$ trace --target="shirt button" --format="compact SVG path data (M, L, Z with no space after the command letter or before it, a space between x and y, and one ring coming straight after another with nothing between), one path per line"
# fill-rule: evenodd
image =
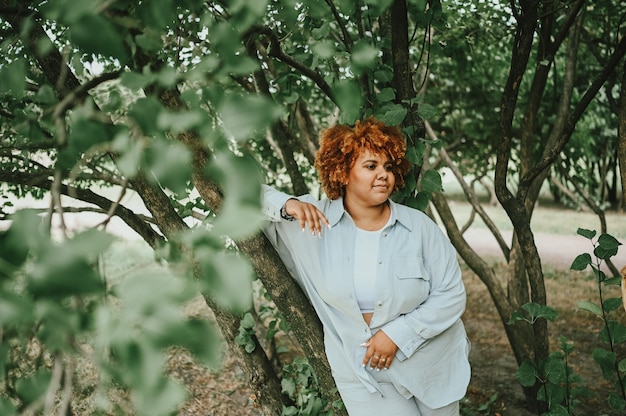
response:
M377 301L376 305L380 307L383 305L382 301Z
M383 237L386 237L387 235L387 233L383 233Z

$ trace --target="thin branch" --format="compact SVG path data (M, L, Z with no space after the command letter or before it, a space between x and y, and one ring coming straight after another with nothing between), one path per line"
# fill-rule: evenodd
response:
M325 0L330 8L335 20L339 26L342 33L343 38L342 40L345 47L348 52L351 52L353 44L353 42L347 29L345 25L332 0ZM358 2L355 5L355 7L359 7Z
M154 230L148 223L153 223L153 220L142 215L136 214L131 210L122 205L118 205L115 210L115 214L148 243L151 247L155 247L158 242L163 240L163 237ZM45 190L49 190L53 183L48 176L34 175L29 173L0 171L0 180L9 183L29 186ZM63 184L59 185L58 193L67 196L74 195L78 200L89 203L101 208L103 213L107 213L113 204L111 200L95 193L90 190L76 188ZM59 204L59 213L70 212L79 212L88 208L75 209L77 208L69 208L65 209Z
M244 34L244 38L251 37L255 34L263 35L269 38L270 42L269 55L292 67L310 79L336 104L337 104L336 98L333 93L331 88L321 74L309 68L284 52L281 48L281 42L275 33L268 26L254 25Z
M476 197L474 192L464 179L462 174L458 168L453 162L444 148L439 151L440 156L452 171L458 182L460 184L467 199L496 239L497 242L507 261L508 262L510 258L510 250L499 230L485 211ZM438 138L428 121L425 121L426 132L432 140L438 140Z
M48 415L52 414L52 410L54 405L56 395L60 387L62 382L63 370L63 358L61 354L57 354L54 359L54 366L52 372L51 379L45 394L43 414Z
M72 397L73 387L74 361L73 357L67 357L66 362L64 376L64 386L59 407L58 416L64 416L68 415L69 405Z
M71 91L54 107L53 118L59 117L69 109L75 101L85 98L90 90L101 84L112 80L118 78L122 71L118 70L113 72L105 73L97 77L91 79L72 91Z
M545 154L538 164L526 175L526 180L531 181L539 175L553 163L556 158L561 152L569 140L574 131L576 124L588 106L602 87L610 75L615 69L626 53L626 36L623 36L604 68L598 76L587 89L582 97L568 117L563 129L556 143L552 148L547 150Z

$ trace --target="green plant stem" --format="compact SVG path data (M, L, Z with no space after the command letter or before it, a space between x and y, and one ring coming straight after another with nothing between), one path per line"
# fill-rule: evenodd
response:
M600 261L597 261L596 265L596 269L598 274L598 280L597 278L600 304L602 312L602 317L605 328L607 332L608 339L611 352L616 355L613 339L608 321L608 318L604 307L604 303L602 287L603 282L601 280L599 276L600 270ZM626 401L626 391L624 385L623 380L620 374L618 366L618 361L619 360L615 359L614 367L617 377L621 392L622 398Z

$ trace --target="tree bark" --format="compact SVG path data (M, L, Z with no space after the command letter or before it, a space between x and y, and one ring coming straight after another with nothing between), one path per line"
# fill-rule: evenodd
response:
M620 94L618 112L618 155L621 183L621 208L623 212L626 212L626 63L624 63L622 72Z

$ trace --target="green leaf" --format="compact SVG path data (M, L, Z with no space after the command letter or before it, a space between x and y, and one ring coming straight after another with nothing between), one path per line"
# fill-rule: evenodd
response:
M15 270L24 264L28 255L30 248L28 238L32 231L34 236L39 235L38 225L41 225L41 219L34 211L22 210L13 215L13 222L8 231L0 231L0 279L11 277Z
M134 91L137 91L154 82L157 78L156 74L149 73L143 74L138 73L134 72L124 72L120 78L122 85ZM145 100L153 100L159 102L153 97L139 99L138 101Z
M406 200L406 205L419 210L424 211L427 207L430 200L430 194L427 192L421 191L415 196L411 197Z
M17 327L21 324L30 322L33 318L33 305L29 297L24 296L20 294L9 292L4 293L0 291L0 327L5 327L12 328Z
M39 88L37 92L34 100L38 103L44 105L49 105L57 103L58 101L51 86L48 84L44 84Z
M433 169L429 169L424 172L421 182L421 187L424 192L443 192L442 180L439 172Z
M604 378L610 381L616 377L615 371L615 367L616 357L614 353L606 350L602 348L596 348L592 354L594 360L599 364L603 374Z
M418 115L424 119L428 120L432 119L437 116L439 112L437 108L431 105L426 103L423 103L418 105Z
M235 240L239 240L249 236L260 229L264 220L261 211L260 200L261 190L260 185L261 181L261 173L256 161L252 157L246 156L240 157L226 151L215 155L214 162L209 171L209 176L217 178L222 187L224 193L223 204L219 214L214 222L212 232L218 235L226 235Z
M546 305L542 305L532 302L522 305L522 309L528 313L531 323L538 319L543 318L549 320L553 322L557 316L557 312L552 308Z
M362 40L355 44L352 50L351 59L354 68L356 73L360 73L360 71L364 69L373 67L375 64L377 59L380 52L379 48L372 45L366 40Z
M149 52L157 52L163 48L163 40L160 35L158 31L148 28L140 34L135 37L135 41L144 51ZM153 4L158 4L155 2L150 2Z
M0 67L0 94L10 94L17 98L19 98L23 96L26 85L26 65L23 59L19 59L7 63L3 63Z
M395 90L391 88L383 88L376 96L376 98L381 102L386 102L394 100L396 95Z
M526 359L520 366L516 373L516 376L521 385L525 387L530 387L534 385L536 380L538 376L538 372L537 368L534 363Z
M577 304L580 309L588 311L600 317L602 317L602 309L596 304L592 302L588 301L581 301Z
M295 393L296 389L296 384L294 380L290 378L283 378L281 381L282 394L283 393L291 397Z
M51 380L51 373L46 369L40 369L35 375L18 379L16 383L16 388L18 396L27 403L32 403L44 395Z
M356 81L351 79L346 79L335 83L332 87L332 92L341 111L341 122L343 123L352 124L356 119L360 117L361 109L363 102L363 95Z
M401 125L405 118L408 110L399 104L395 104L391 109L387 110L383 116L381 117L381 121L388 125L392 126L396 126Z
M318 56L323 59L328 59L334 57L337 52L334 42L328 40L315 43L312 47L312 51Z
M157 118L157 127L162 130L170 131L171 133L176 134L189 130L205 121L205 117L202 111L184 111L174 112L165 110L160 112Z
M197 319L182 320L164 328L164 336L156 339L163 348L168 348L172 346L181 346L191 353L194 357L203 363L210 366L215 366L219 364L220 360L220 340L221 336L213 324L206 320L197 318Z
M570 267L571 270L575 270L580 271L585 270L592 262L591 256L589 253L585 253L577 256Z
M327 39L330 32L330 25L328 22L324 22L319 28L313 28L311 31L311 35L312 35L314 39L319 40ZM331 40L326 42L331 42L332 44ZM315 44L314 47L315 49Z
M158 128L157 121L160 113L164 110L160 102L156 98L151 96L152 97L142 98L138 99L135 103L133 103L129 111L129 114L141 129L144 134L148 136L158 132Z
M135 140L132 139L127 131L121 131L113 141L112 146L113 150L119 155L116 160L116 166L124 176L131 178L135 177L140 168L143 154L143 146L141 141Z
M174 0L161 0L157 1L141 2L138 6L138 13L142 20L150 27L158 29L165 29L168 25L172 25L174 18L177 14Z
M607 298L603 303L603 307L606 312L610 312L614 311L618 309L622 306L622 299L620 298Z
M515 322L522 321L529 322L530 324L530 320L520 311L516 311L511 314L511 318L507 321L507 325L511 325L515 323Z
M609 278L604 280L604 285L621 285L621 280L623 279L619 276L611 278Z
M626 407L626 401L619 395L614 392L610 392L609 394L608 401L610 407L615 410L624 410Z
M0 413L4 416L17 416L18 414L16 407L14 406L12 402L7 399L3 397L0 397Z
M71 24L69 31L71 39L85 52L117 59L120 63L124 64L128 58L127 53L118 28L101 16L97 15L86 15Z
M622 245L617 239L612 236L608 234L601 234L598 239L598 242L599 246L606 250L615 249Z
M618 245L608 244L604 245L600 244L594 249L594 254L598 259L602 259L605 260L616 255L618 251Z
M113 241L113 237L108 234L94 230L90 230L62 243L48 247L42 254L29 276L28 288L36 297L64 297L74 295L81 295L101 292L104 288L103 282L95 270L94 263L99 254L106 250Z
M264 134L264 129L280 116L280 109L272 102L260 96L251 95L245 96L230 94L222 102L219 109L224 126L228 133L233 136L236 140L247 140L259 135Z
M617 321L615 320L608 320L606 327L602 328L601 337L603 341L617 344L622 343L626 341L626 327ZM610 341L609 338L609 332L610 334ZM608 326L608 332L606 331Z
M172 414L171 409L177 408L182 404L186 397L186 392L183 386L171 380L159 377L156 388L144 383L137 383L133 392L133 400L144 413L152 416L168 416ZM150 365L157 365L162 363L154 363Z
M565 367L562 360L557 358L549 358L543 370L546 376L546 379L551 383L557 385L566 379L566 372Z
M595 230L591 230L580 228L577 229L577 234L578 234L590 240L594 238L596 234L596 232Z
M243 328L247 329L251 329L255 327L255 321L253 317L250 313L246 313L242 319L240 324Z
M251 305L252 297L252 281L254 276L254 272L249 262L245 257L234 254L222 252L201 254L197 254L203 286L203 291L206 291L217 303L223 307L240 313L249 309Z
M188 148L182 143L175 141L170 141L163 139L155 139L146 150L145 154L145 166L151 172L153 176L160 185L173 191L181 198L187 195L187 184L191 181L192 171L192 156Z

